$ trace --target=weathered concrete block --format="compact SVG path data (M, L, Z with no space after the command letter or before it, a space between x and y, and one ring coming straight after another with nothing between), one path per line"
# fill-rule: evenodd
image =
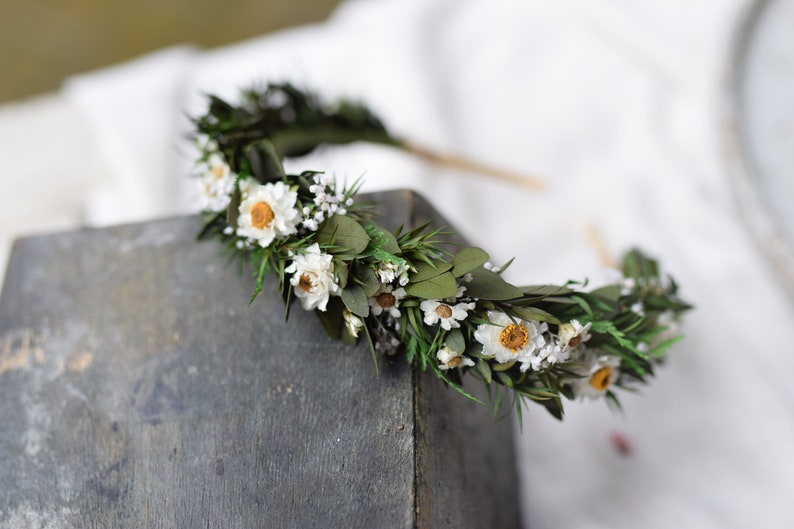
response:
M402 357L384 361L378 380L366 344L355 348L328 340L315 316L296 307L285 324L283 304L274 287L268 288L250 308L245 308L254 282L226 265L219 244L195 242L199 219L190 217L103 229L93 229L20 240L14 246L0 303L0 527L135 527L423 528L518 527L520 523L511 422L493 420L487 408L468 401L429 375L413 374ZM444 224L425 202L412 193L397 191L375 196L390 224L414 225L428 219Z

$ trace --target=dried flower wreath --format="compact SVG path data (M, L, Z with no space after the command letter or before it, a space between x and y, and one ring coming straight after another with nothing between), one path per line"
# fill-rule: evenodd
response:
M198 178L206 219L200 237L217 236L236 255L251 264L257 284L251 303L261 291L266 276L273 271L288 307L296 297L304 309L314 311L331 337L353 343L365 335L377 369L377 352L404 351L407 361L417 369L431 370L451 387L474 399L462 386L462 374L469 372L486 384L496 411L508 396L520 419L524 402L538 402L557 418L563 417L562 398L602 397L619 407L614 387L628 388L646 381L679 338L677 320L690 307L677 296L677 285L672 278L661 275L657 262L636 250L628 251L614 284L586 292L582 283L517 287L500 275L510 263L496 269L483 249L469 246L454 253L445 250L441 231L424 226L391 232L378 225L367 206L355 200L361 181L342 187L322 172L285 173L281 160L307 154L320 145L367 141L397 147L434 160L475 169L484 169L458 158L437 156L393 136L376 116L364 106L344 100L327 106L316 97L289 84L272 84L261 90L244 91L239 106L210 95L208 112L194 120L200 153ZM499 172L497 176L514 179L509 173Z

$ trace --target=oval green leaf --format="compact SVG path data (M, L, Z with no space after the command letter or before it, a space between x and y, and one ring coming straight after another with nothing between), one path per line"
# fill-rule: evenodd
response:
M460 277L483 265L489 258L488 254L480 248L476 247L470 247L462 250L455 255L452 260L452 274L456 277Z
M449 271L441 274L424 281L418 282L411 282L405 287L406 293L412 296L423 299L442 299L456 296L458 288L456 280Z

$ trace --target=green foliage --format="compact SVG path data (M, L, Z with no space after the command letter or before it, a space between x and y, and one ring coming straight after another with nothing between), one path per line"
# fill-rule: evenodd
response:
M615 389L647 382L679 337L675 322L691 307L678 297L678 286L672 278L662 276L658 262L634 248L625 255L622 267L625 280L587 292L585 284L515 286L499 273L485 268L489 256L482 248L466 247L450 254L446 234L426 224L390 232L373 220L369 205L354 201L362 180L343 187L316 170L287 175L282 160L310 153L320 145L365 141L394 145L399 143L372 112L362 105L346 101L331 106L289 84L273 84L262 90L245 91L239 106L210 95L208 113L194 120L198 134L206 141L200 160L206 163L214 154L223 158L236 178L226 211L207 212L199 238L215 237L223 242L227 254L252 270L256 283L251 302L260 294L268 277L274 276L289 315L290 305L308 288L289 266L315 244L329 264L327 272L335 288L328 290L326 311L314 310L329 337L351 343L366 339L378 374L378 351L390 354L400 350L415 369L433 371L445 384L476 401L462 386L466 372L485 383L496 416L513 410L521 423L525 404L538 403L559 420L564 416L563 402L596 391L613 407L620 407ZM303 218L293 235L276 237L266 248L238 236L241 206L249 185L268 185L283 181L296 196L294 210ZM380 306L377 316L370 306Z

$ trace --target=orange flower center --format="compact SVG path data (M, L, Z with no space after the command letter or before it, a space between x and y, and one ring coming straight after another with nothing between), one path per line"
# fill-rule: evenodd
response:
M262 229L269 225L274 220L274 214L272 208L267 203L259 202L252 207L250 212L252 225L258 229Z
M522 325L508 324L503 330L500 335L499 342L505 347L515 353L520 349L526 346L529 340L529 336L526 328Z
M392 307L395 305L396 299L394 295L387 292L385 292L378 295L376 299L377 304L382 308L387 309Z
M445 319L452 317L453 313L452 309L448 305L440 304L435 310L436 314L440 317Z
M310 292L314 286L314 284L311 277L305 273L300 275L298 286L306 292Z
M608 366L604 366L595 371L590 378L589 382L592 387L598 391L603 391L607 389L611 383L610 378L611 378L612 368Z

